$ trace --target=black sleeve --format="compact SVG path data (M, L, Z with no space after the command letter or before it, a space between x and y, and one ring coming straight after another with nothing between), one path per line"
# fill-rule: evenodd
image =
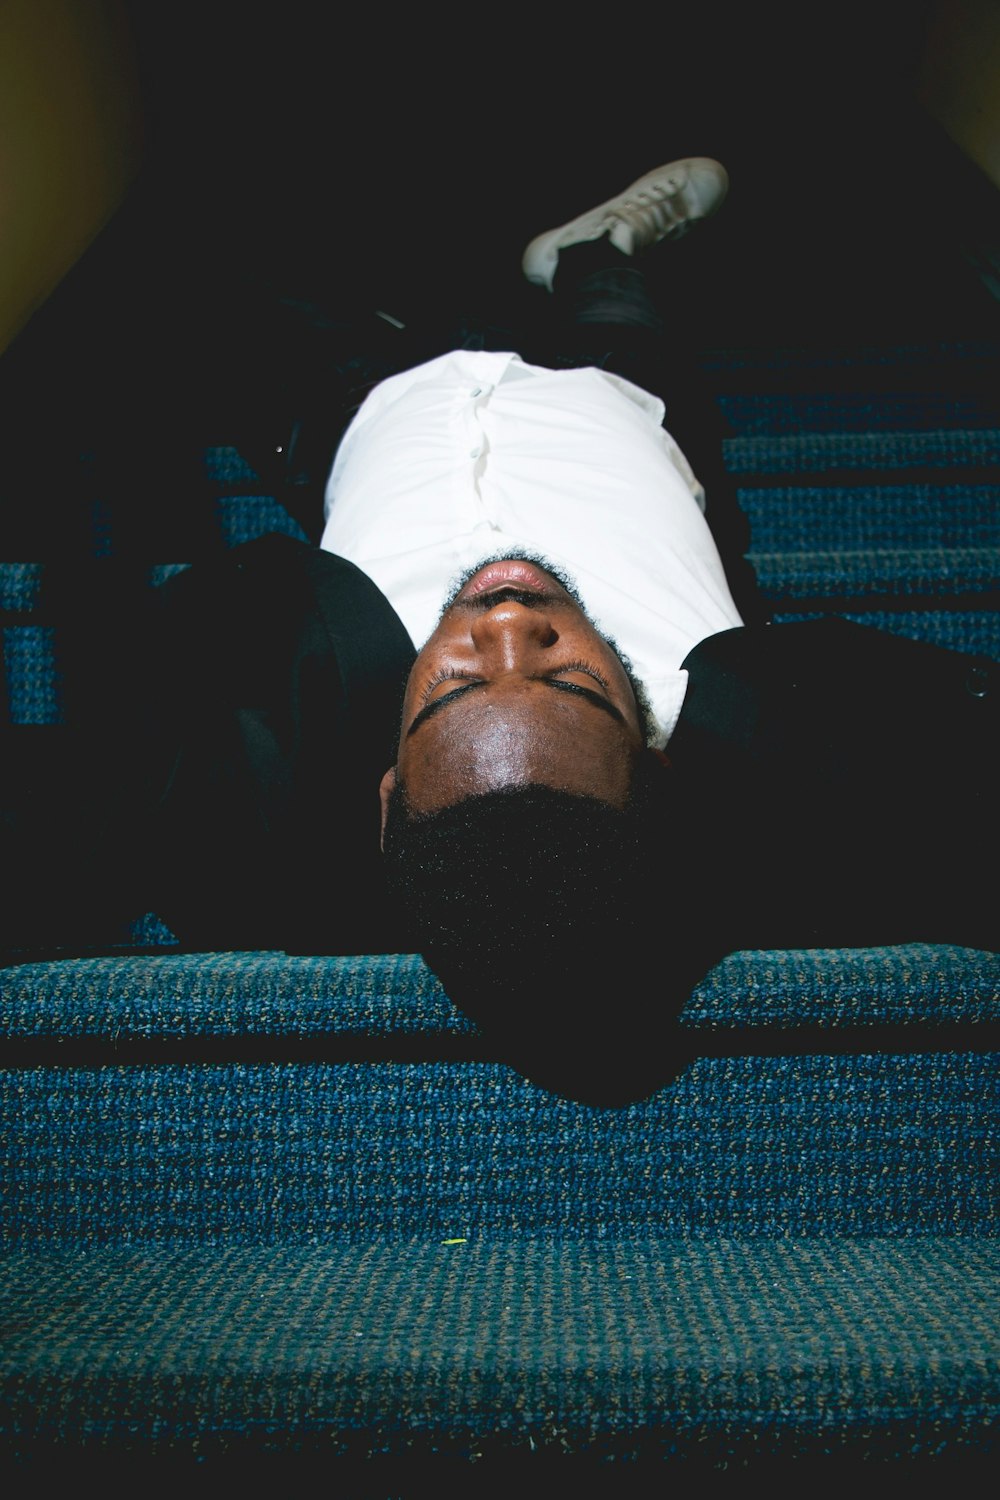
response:
M209 574L179 576L163 594L157 632L162 688L154 697L144 736L153 749L151 780L143 794L150 811L146 842L156 852L151 881L157 912L185 944L201 947L271 947L331 952L376 951L391 941L386 931L379 836L379 780L394 758L403 684L413 652L403 627L377 590L352 564L277 535L232 550Z
M999 945L995 895L988 871L997 828L997 767L1000 750L1000 665L833 618L819 621L724 632L701 643L687 658L689 679L684 708L668 753L685 785L715 878L715 906L733 934L732 946L853 946L910 941L941 941L992 949Z
M315 951L372 951L387 945L379 844L379 779L393 759L403 685L413 651L402 625L377 590L352 564L275 534L182 569L154 588L136 569L90 569L61 600L59 625L69 644L61 660L66 689L62 724L8 727L0 737L3 800L0 821L15 889L3 912L0 940L5 951L103 948L128 940L132 925L152 912L182 946L198 949L305 948Z

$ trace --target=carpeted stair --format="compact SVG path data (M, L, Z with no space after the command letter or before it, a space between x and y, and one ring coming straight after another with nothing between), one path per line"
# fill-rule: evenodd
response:
M993 1463L1000 1385L997 1098L1000 1055L1000 954L939 946L730 954L695 990L683 1014L691 1062L652 1098L617 1111L584 1107L534 1087L497 1061L416 955L301 958L277 953L184 953L152 913L136 912L134 925L83 956L14 954L0 975L3 1256L0 1265L0 1452L25 1477L70 1459L78 1475L221 1474L269 1484L316 1459L332 1492L350 1476L367 1495L607 1484L624 1493L725 1476L934 1476L978 1479ZM715 348L706 367L735 433L725 453L752 525L751 559L780 620L833 611L968 653L1000 660L1000 399L995 380L1000 344L984 341L844 350ZM15 730L59 723L61 622L45 615L47 562L0 566L9 715ZM200 451L205 514L226 545L293 525L232 435L219 434ZM101 493L81 478L80 534L113 553ZM151 586L185 558L150 559Z

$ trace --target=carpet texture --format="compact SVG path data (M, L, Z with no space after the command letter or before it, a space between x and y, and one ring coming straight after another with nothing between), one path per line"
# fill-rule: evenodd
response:
M730 953L692 992L671 1042L677 1057L656 1093L621 1110L586 1107L535 1086L498 1060L416 954L344 958L183 951L154 912L141 912L86 953L31 955L0 968L0 1458L22 1477L46 1477L67 1459L110 1489L165 1476L286 1484L327 1460L330 1486L349 1493L537 1492L606 1481L619 1493L657 1493L680 1476L896 1482L934 1476L978 1484L993 1461L1000 1392L998 1105L1000 1098L1000 953L937 945ZM969 341L865 348L712 349L705 366L732 431L723 453L750 525L749 558L779 621L832 613L1000 661L1000 406L994 378L1000 343ZM13 733L55 734L67 711L67 622L58 608L68 535L88 587L124 561L151 588L208 550L273 531L300 532L225 422L158 466L141 442L62 464L60 548L0 564L6 717ZM136 551L135 492L145 474L165 521L161 551Z

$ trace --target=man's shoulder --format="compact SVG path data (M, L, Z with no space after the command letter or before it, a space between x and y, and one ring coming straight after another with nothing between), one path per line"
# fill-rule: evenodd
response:
M978 727L995 722L1000 706L1000 663L838 617L828 616L812 620L739 627L705 638L685 658L688 682L684 705L670 748L676 755L705 740L754 750L810 743L820 735L825 743L856 736L861 726L896 741L913 735L915 743L961 730L967 722Z
M392 605L372 580L354 563L290 536L272 533L194 562L158 589L161 632L174 656L186 646L195 660L207 655L228 664L259 662L290 663L303 654L335 657L341 678L373 683L393 682L408 671L415 653L410 638Z
M704 679L719 673L765 684L786 679L791 672L799 680L821 680L825 672L887 682L879 673L931 675L965 677L971 672L992 685L1000 672L1000 663L894 631L830 614L809 620L736 627L708 636L692 649L682 664L691 678Z
M682 712L671 744L674 754L693 737L705 734L720 742L750 744L764 725L793 700L810 695L812 685L839 675L861 645L847 621L826 618L783 625L771 623L736 627L706 637L689 652L682 665L689 675Z
M352 561L321 549L314 544L283 533L269 533L194 561L167 581L160 591L168 607L211 609L214 613L226 608L298 615L319 601L332 616L353 620L361 629L374 617L399 622L391 603L373 581Z
M810 619L784 623L775 621L734 627L708 636L694 646L682 664L690 672L723 669L742 672L775 672L801 661L839 661L870 649L878 640L895 642L898 638L837 616L826 615Z

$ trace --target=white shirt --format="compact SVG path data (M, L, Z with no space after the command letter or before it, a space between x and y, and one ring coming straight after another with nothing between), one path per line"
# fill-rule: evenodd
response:
M664 403L621 377L593 368L555 370L529 365L514 353L456 351L386 379L369 394L342 439L327 483L322 548L350 559L371 577L397 611L418 650L430 635L455 582L469 568L498 555L519 551L551 561L572 579L596 627L615 641L649 694L657 729L655 745L665 746L681 712L687 675L679 665L692 647L707 636L741 623L704 512L704 494L685 457L663 425Z

